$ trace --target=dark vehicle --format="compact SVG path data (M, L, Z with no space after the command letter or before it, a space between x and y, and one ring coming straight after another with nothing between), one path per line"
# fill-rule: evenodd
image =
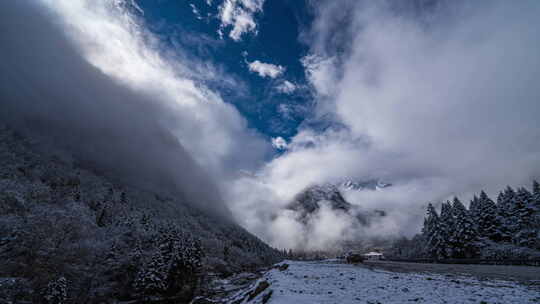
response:
M356 253L350 253L346 255L346 262L349 263L361 263L364 261L364 257L362 254Z

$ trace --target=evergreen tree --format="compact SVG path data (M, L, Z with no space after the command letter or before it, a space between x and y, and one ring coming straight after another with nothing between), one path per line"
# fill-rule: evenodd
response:
M452 245L453 237L453 232L455 229L455 224L452 207L451 203L448 201L442 204L440 216L440 220L441 240L437 249L438 258L442 259L452 257L453 253Z
M476 229L478 230L478 226L479 220L481 216L479 201L479 199L475 194L473 198L470 202L469 207L469 213L472 220L474 224Z
M477 255L477 244L478 236L472 219L468 211L458 198L455 197L452 204L453 222L454 228L451 232L450 245L452 246L452 258L471 258Z
M44 293L44 299L47 304L62 304L67 302L67 282L66 278L62 276L48 283L47 287Z
M500 230L502 234L503 241L512 241L514 234L518 231L515 224L517 220L514 215L515 203L515 198L516 194L514 190L509 186L504 190L504 191L500 193L497 199L497 205L500 223Z
M537 232L534 226L535 209L533 196L526 188L519 188L515 197L515 203L513 212L513 216L517 221L515 224L515 233L513 239L514 243L519 246L530 247L535 247Z
M469 211L472 217L473 215L475 216L478 214L479 210L479 199L475 194L470 202L469 207Z
M477 215L474 219L476 223L478 234L481 238L488 239L497 242L501 241L507 233L501 228L501 219L498 213L497 205L492 201L484 191L481 191L480 197L478 200Z
M540 183L537 182L539 181L533 180L533 193L535 196L539 196L540 194Z
M426 243L425 246L426 246L425 250L430 256L435 258L439 258L440 254L439 250L441 246L442 241L442 236L440 226L440 220L438 215L433 205L429 202L427 209L427 214L424 220L424 225L422 231L423 237Z
M145 297L163 293L166 288L167 271L165 262L163 257L159 251L152 257L152 258L147 265L144 266L139 272L135 280L134 284L135 289L141 293Z
M540 185L535 179L533 182L533 194L532 192L533 198L535 211L536 215L540 217Z
M535 214L534 219L534 223L533 225L536 232L536 238L535 242L536 242L535 248L540 250L540 185L535 179L533 182L533 189L534 211Z
M165 290L168 295L174 295L186 285L188 285L194 289L198 283L199 271L202 264L202 259L203 255L202 248L199 241L181 232L175 226L171 225L165 228L162 228L158 242L158 247L160 252L164 259L166 276L165 279Z

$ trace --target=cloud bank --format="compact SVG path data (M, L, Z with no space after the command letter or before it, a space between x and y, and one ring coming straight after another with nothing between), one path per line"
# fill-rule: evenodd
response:
M195 73L206 68L192 69L172 55L161 53L160 42L144 29L135 14L137 10L124 1L44 0L38 2L26 0L0 5L1 42L0 57L0 93L2 121L34 134L43 134L52 139L54 144L70 150L96 168L128 181L153 190L160 189L181 197L199 207L228 215L221 193L220 182L239 169L254 168L270 147L256 134L248 129L245 121L236 110L198 81L201 77Z
M271 161L251 179L236 182L236 194L247 198L233 208L245 225L279 247L295 247L296 240L308 234L314 240L346 240L350 237L342 231L329 229L339 222L322 220L336 215L321 216L320 230L331 234L319 234L314 230L307 232L295 223L294 216L281 209L294 195L310 184L336 180L346 177L359 180L378 178L395 185L382 191L346 192L346 198L352 203L367 208L384 209L389 215L369 229L355 230L352 237L410 235L418 231L427 201L438 202L456 194L468 200L474 192L484 189L493 194L505 185L521 186L540 176L540 88L536 83L540 76L540 38L538 34L540 6L535 0L512 3L501 1L481 2L437 2L433 5L407 6L398 2L334 1L315 4L316 18L312 28L305 34L311 42L311 53L302 60L318 103L312 124L306 124L289 142L287 152ZM326 128L316 128L317 120L330 117L333 124Z

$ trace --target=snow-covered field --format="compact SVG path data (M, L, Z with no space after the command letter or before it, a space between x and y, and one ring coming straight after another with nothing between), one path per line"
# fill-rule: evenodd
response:
M261 303L264 295L270 304L286 303L300 304L329 303L476 303L540 303L540 292L512 282L504 281L479 281L472 278L449 275L437 275L389 272L365 267L327 261L321 262L309 262L285 261L290 266L285 270L274 269L265 274L259 282L265 280L271 285L248 303ZM268 300L268 293L272 290L271 295Z

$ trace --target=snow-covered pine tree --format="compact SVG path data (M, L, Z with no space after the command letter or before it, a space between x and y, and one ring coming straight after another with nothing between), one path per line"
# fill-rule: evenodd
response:
M455 222L453 214L452 207L450 201L446 201L448 202L443 203L441 208L440 219L441 241L437 250L439 259L449 258L453 256L452 241L453 243L453 232L455 229Z
M480 216L480 212L479 199L475 194L469 204L469 213L477 230L478 230L478 223Z
M424 225L422 229L422 234L425 241L425 250L431 257L435 258L439 258L440 254L439 253L440 243L443 241L442 238L440 226L440 220L438 215L433 205L429 202L427 209L427 214L424 220Z
M516 232L514 236L513 241L516 245L520 246L533 248L536 242L537 232L534 224L535 210L533 195L526 189L522 187L523 188L518 189L515 199L515 203L513 213L513 217L517 220L516 227Z
M452 231L451 243L453 251L453 258L471 258L478 255L478 236L476 228L469 212L457 197L454 197L452 207L454 224L454 228Z
M197 285L199 276L198 272L202 264L203 251L200 242L186 234L181 232L178 228L173 225L169 225L161 229L160 237L158 241L158 247L164 259L166 267L166 294L173 295L179 292L185 287L189 287L188 289L193 290Z
M533 182L533 195L535 202L536 207L539 209L540 209L540 183L538 183L535 179Z
M533 195L534 204L535 212L538 217L540 217L540 185L535 179L533 182L533 191L532 195Z
M534 225L536 232L536 241L535 248L539 250L540 250L540 183L537 182L539 181L534 180L533 183L533 195L535 212L534 221Z
M477 228L479 237L497 242L501 241L504 237L506 233L505 231L501 229L501 219L498 212L497 206L494 201L490 199L488 195L483 191L481 191L480 196L478 200L477 207L477 214L474 219L476 223Z
M62 276L58 278L49 282L44 292L44 299L47 304L61 304L66 303L67 299L67 281L65 277Z
M157 251L152 258L138 273L134 283L134 286L137 291L140 292L143 297L147 297L160 294L164 292L166 288L167 272L167 267L161 252Z
M516 225L517 220L514 216L513 212L515 205L515 198L516 194L514 190L509 186L504 190L504 191L500 193L497 199L497 206L498 210L499 218L501 224L499 229L502 233L503 241L511 242L517 230Z

